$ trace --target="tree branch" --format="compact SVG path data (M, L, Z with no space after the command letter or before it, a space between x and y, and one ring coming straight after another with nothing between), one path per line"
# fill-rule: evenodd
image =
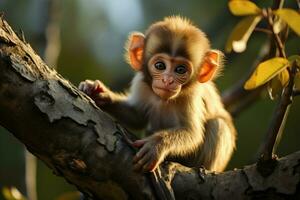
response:
M132 135L124 130L106 114L97 107L92 100L63 78L54 70L49 68L35 53L30 46L19 39L5 21L0 18L0 124L12 133L35 155L49 166L56 175L62 176L87 196L93 199L161 199L154 186L168 190L170 195L174 191L175 199L251 199L260 197L275 198L286 197L297 199L300 195L300 151L278 161L277 167L267 179L263 177L256 171L256 165L248 166L240 170L229 171L224 173L217 174L200 169L188 169L177 164L165 162L160 168L155 176L157 185L153 184L148 174L137 173L133 171L132 159L134 155L134 151L126 141L124 135L132 139Z
M263 146L262 155L262 159L265 161L272 159L272 156L275 150L274 145L278 136L283 130L290 106L292 102L293 94L294 83L294 79L296 71L296 66L293 66L292 69L289 74L290 78L289 82L287 86L284 90L280 100L276 108L275 107L275 112L271 121L271 123L269 129L268 129L265 141L266 142Z
M293 97L300 96L300 91L298 90L294 90L293 93Z

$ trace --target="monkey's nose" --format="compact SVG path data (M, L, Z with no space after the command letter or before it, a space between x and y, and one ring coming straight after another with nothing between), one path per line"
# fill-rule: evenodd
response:
M171 85L174 81L173 77L164 77L162 80L162 82L166 85Z

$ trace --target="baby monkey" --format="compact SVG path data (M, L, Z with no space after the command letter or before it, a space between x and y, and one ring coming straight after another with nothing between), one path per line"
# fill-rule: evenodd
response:
M94 81L87 80L80 83L79 88L93 99L97 105L116 119L125 126L135 129L146 128L146 137L133 142L133 146L140 148L134 158L134 168L145 172L155 170L160 163L165 160L175 161L189 167L198 167L203 166L209 170L220 171L224 170L235 148L236 132L230 115L224 108L219 95L214 85L213 80L221 69L223 54L219 51L210 49L210 44L205 34L188 20L177 16L173 16L152 24L144 34L137 32L131 34L126 45L126 60L136 72L128 95L114 93L98 80Z

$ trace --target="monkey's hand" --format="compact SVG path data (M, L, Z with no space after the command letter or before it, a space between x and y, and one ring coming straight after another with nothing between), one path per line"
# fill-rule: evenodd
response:
M86 94L93 99L98 106L102 106L106 104L112 103L112 93L101 81L97 80L94 81L90 80L85 80L79 84L78 88Z
M153 135L146 138L133 142L133 146L140 148L138 152L136 154L133 160L134 164L134 170L139 171L149 172L150 171L154 171L158 166L164 159L166 155L166 152L162 141L162 137L159 135Z

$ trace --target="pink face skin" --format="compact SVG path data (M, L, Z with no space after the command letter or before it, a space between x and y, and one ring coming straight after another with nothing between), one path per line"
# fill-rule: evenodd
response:
M159 96L162 100L168 100L177 97L181 90L183 84L188 82L193 72L193 67L190 61L183 57L172 57L166 54L160 53L162 54L157 54L150 59L148 63L148 68L153 80L152 81L152 88L155 94Z

